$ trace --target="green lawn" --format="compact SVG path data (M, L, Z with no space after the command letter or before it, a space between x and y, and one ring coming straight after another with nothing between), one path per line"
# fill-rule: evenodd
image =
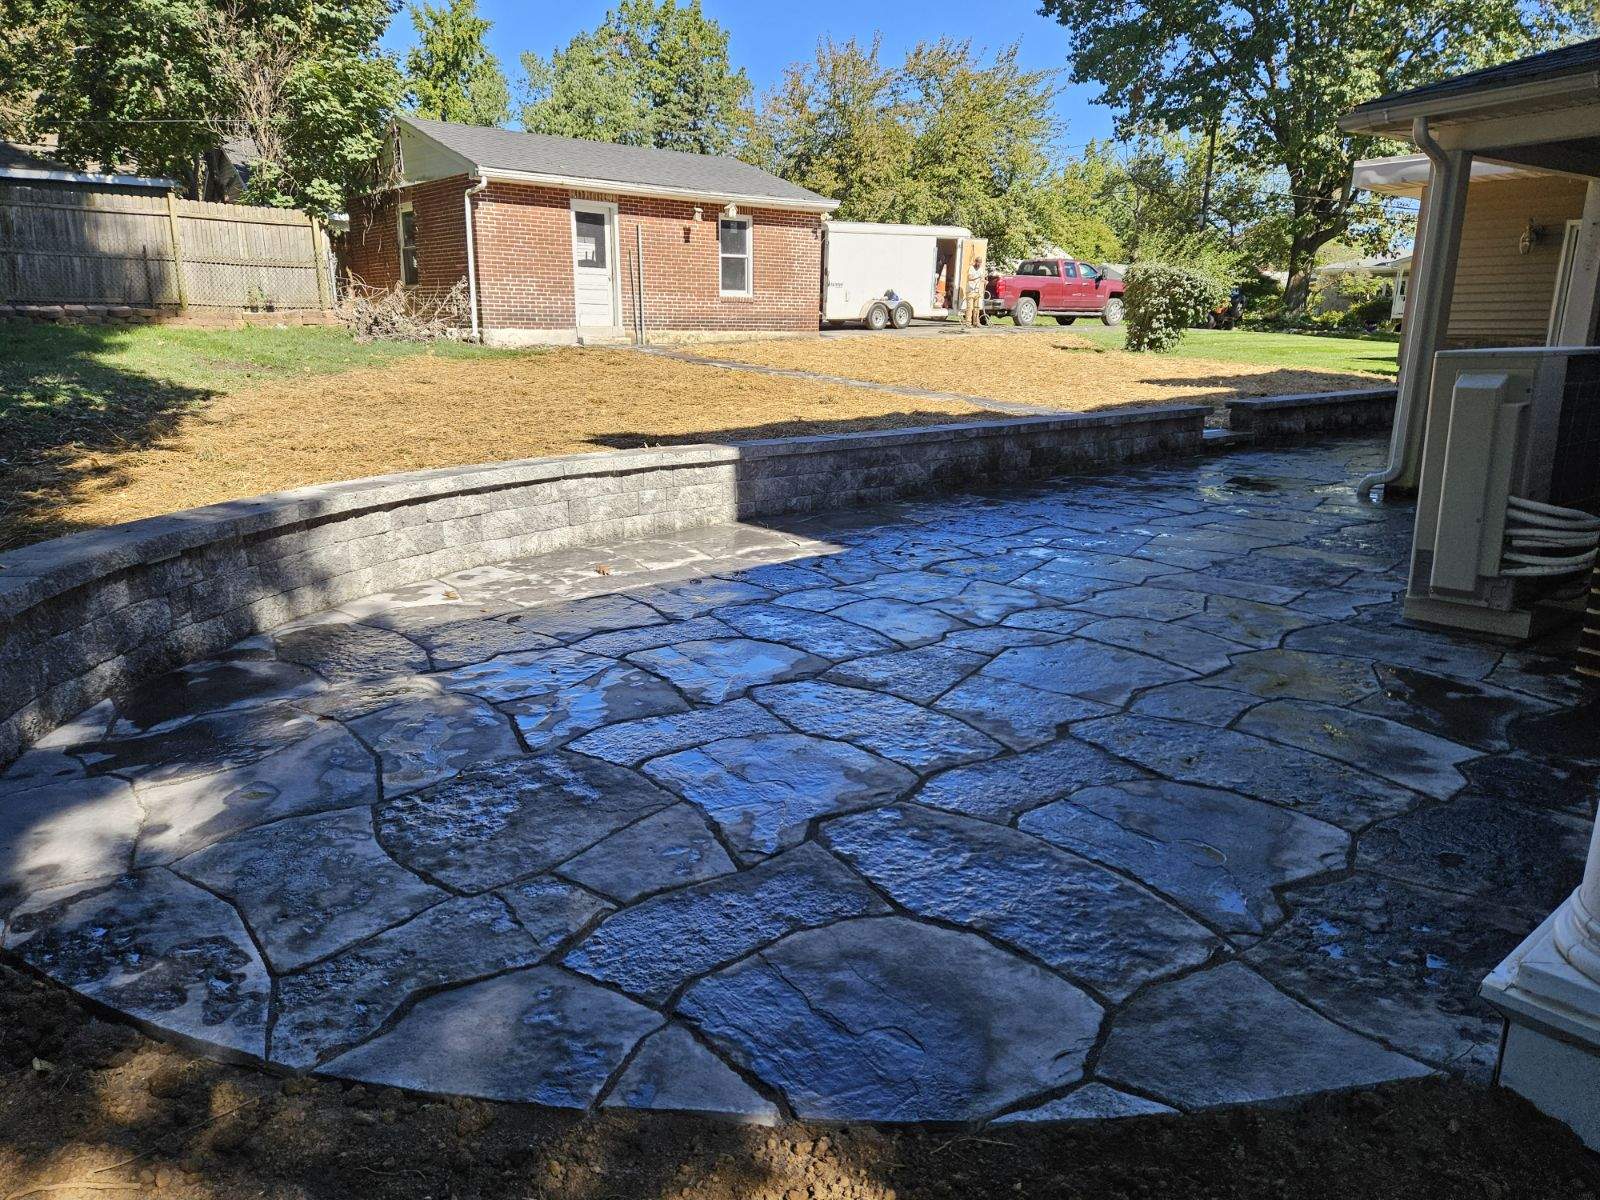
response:
M1397 374L1398 334L1323 334L1194 329L1189 331L1173 355L1270 366L1375 373L1393 377ZM1093 320L1081 320L1071 325L1071 331L1113 348L1123 347L1126 327L1108 328Z
M343 327L296 326L214 329L161 325L135 326L55 325L0 321L0 418L19 403L48 403L53 394L95 392L126 396L128 388L140 389L141 380L150 386L225 391L250 381L318 375L376 366L417 354L478 355L495 352L447 341L429 344L384 342L357 343Z
M423 354L454 357L505 353L452 343L356 343L344 328L303 326L209 329L172 326L54 325L0 320L0 549L16 539L6 529L40 504L38 500L88 455L120 452L150 445L176 430L184 418L224 393L258 382L317 377L394 363Z

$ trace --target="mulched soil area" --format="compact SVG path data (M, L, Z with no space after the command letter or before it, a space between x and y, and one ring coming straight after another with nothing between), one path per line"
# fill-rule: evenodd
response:
M1571 1133L1509 1093L1441 1079L1313 1099L1295 1106L1028 1129L749 1127L694 1118L628 1113L586 1118L549 1109L431 1098L272 1074L208 1061L91 1014L65 991L0 964L0 1200L75 1200L112 1194L224 1200L501 1200L970 1200L976 1196L1085 1200L1270 1197L1274 1200L1593 1200L1600 1195L1600 1158L1586 1152Z

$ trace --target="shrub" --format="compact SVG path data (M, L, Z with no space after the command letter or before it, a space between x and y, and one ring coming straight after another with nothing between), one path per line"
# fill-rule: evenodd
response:
M1227 285L1209 274L1156 262L1142 262L1130 267L1126 275L1124 300L1127 325L1126 345L1129 350L1162 352L1174 349L1181 341L1187 329L1203 320L1205 315L1224 301L1228 292Z
M1360 329L1389 319L1393 290L1393 281L1364 270L1321 274L1313 280L1311 291L1312 301L1308 315L1312 323L1320 327Z

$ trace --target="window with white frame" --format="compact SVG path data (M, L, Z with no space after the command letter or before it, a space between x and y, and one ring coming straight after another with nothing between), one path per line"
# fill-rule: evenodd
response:
M405 203L400 206L398 216L398 228L401 280L407 286L416 285L419 279L418 264L416 248L416 230L415 215L411 203Z
M752 294L752 269L751 220L744 217L721 217L719 222L720 292L724 295L747 296Z

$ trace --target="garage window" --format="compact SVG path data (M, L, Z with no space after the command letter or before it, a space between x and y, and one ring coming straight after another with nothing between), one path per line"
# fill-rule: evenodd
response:
M737 296L751 296L752 262L751 227L750 218L722 217L719 222L720 291L722 295Z
M405 203L400 206L398 218L398 229L400 256L401 278L404 284L409 286L418 284L419 277L416 247L416 229L415 216L411 203Z

